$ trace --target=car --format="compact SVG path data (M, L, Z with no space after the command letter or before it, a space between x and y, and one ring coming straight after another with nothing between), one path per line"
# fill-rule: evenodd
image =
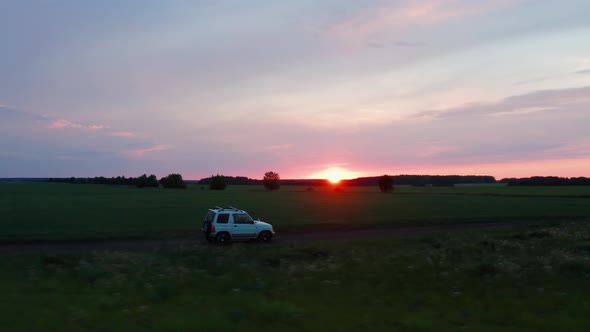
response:
M223 245L235 241L257 240L261 242L270 242L274 236L275 232L271 224L258 220L254 220L246 211L233 207L226 208L216 207L208 210L205 220L202 227L202 231L205 237L208 241Z

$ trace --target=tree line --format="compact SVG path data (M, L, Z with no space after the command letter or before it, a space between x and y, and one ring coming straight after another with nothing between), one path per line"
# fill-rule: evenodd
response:
M144 174L138 177L130 177L120 176L107 178L102 176L98 177L89 177L85 178L81 177L57 178L49 178L48 182L59 183L86 184L113 185L116 186L134 186L138 188L157 188L161 186L165 188L186 189L186 183L180 174L170 174L158 180L154 174L150 175Z
M338 185L339 187L354 186L378 186L381 191L388 192L393 190L393 185L434 186L453 186L457 184L478 183L483 184L498 183L504 183L510 186L590 186L590 178L582 177L574 177L570 178L550 176L543 177L539 176L524 178L505 178L497 182L493 176L427 175L400 175L394 176L382 175L384 176L365 177L349 180L342 180ZM144 174L138 177L130 177L120 176L108 178L104 177L90 177L48 178L47 182L53 182L79 184L97 184L123 186L134 186L140 188L156 188L161 186L165 188L178 188L183 189L187 187L187 183L180 174L170 174L158 180L155 175ZM281 179L278 173L270 171L265 173L262 180L253 179L241 176L231 176L217 175L202 179L195 183L202 185L208 185L210 190L223 190L229 185L261 185L268 190L278 190L282 185L297 186L334 186L329 181L321 179Z
M456 184L477 183L485 184L496 183L496 179L492 176L479 176L469 175L465 176L457 175L446 175L442 176L434 175L399 175L395 176L391 176L396 186L397 185L430 186L452 186ZM322 179L280 179L280 185L297 186L334 186L328 180ZM264 180L253 179L241 176L230 176L216 175L223 176L225 185L264 185ZM373 177L365 177L349 180L342 180L339 186L377 186L381 176L375 176ZM210 177L199 180L198 184L205 185L209 185L215 176Z
M582 177L575 177L569 178L565 177L545 176L534 176L536 177L518 178L505 178L500 181L501 183L505 183L509 186L590 186L590 178Z

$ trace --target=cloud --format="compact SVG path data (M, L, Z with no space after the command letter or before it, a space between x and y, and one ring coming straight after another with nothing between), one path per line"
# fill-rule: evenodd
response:
M426 47L430 46L430 43L423 42L407 41L399 41L395 43L396 46L401 47Z
M59 129L70 128L90 130L99 130L111 128L103 125L87 124L83 124L75 122L70 121L65 119L58 119L56 120L52 120L44 127L51 129Z
M6 105L0 105L0 117L4 120L22 121L29 120L41 120L46 119L42 116L38 115L20 110L15 108L12 108Z
M328 28L329 33L338 37L343 40L363 41L385 32L397 32L418 25L425 26L440 24L466 17L473 16L496 10L511 4L516 1L500 0L486 3L451 0L422 0L418 1L390 2L371 8L363 13L338 22Z
M531 79L530 79L514 83L514 85L525 85L542 82L552 79L552 77L539 77Z
M585 69L576 71L575 73L578 74L590 74L590 67L589 69Z
M431 169L435 174L437 169L476 169L475 165L509 164L516 160L543 161L562 159L587 158L590 147L586 127L590 120L590 86L567 89L545 90L507 97L497 102L473 104L423 113L421 117L409 117L375 123L367 123L345 130L341 126L316 128L289 118L266 118L270 122L262 123L257 119L245 119L223 122L228 135L222 135L223 142L215 134L217 126L200 129L201 136L214 141L204 144L194 144L204 149L213 170L221 166L226 173L246 173L245 168L256 170L270 164L281 173L306 176L326 168L326 164L332 165L346 163L347 169L385 172L392 174L410 169ZM262 151L259 147L269 146L268 143L289 146L287 153L277 150ZM498 175L492 169L482 168L482 172ZM248 160L248 164L242 163L237 164L231 160ZM501 175L518 174L505 169ZM243 127L251 128L247 135L243 135Z
M131 132L110 132L112 133L108 133L107 136L118 137L135 137L136 135L135 133Z
M175 148L173 147L175 146L169 145L158 144L147 148L138 149L127 151L127 155L130 157L142 157L149 153L168 150Z
M369 41L367 44L368 47L378 49L385 48L391 45L402 48L418 48L427 47L431 46L431 44L426 42L401 40L392 44L382 43L374 41Z
M431 117L437 118L452 117L477 116L493 116L522 114L551 111L555 112L560 111L564 111L578 107L586 107L590 106L590 86L576 88L538 91L528 94L508 97L497 103L483 104L471 104L449 109L443 110L421 112L413 115L412 118Z
M34 123L41 124L44 128L53 129L64 129L68 128L89 130L94 131L111 128L109 126L96 124L86 124L65 119L56 118L49 116L37 114L10 107L4 105L0 105L0 118L6 122L11 121L10 126L29 126Z

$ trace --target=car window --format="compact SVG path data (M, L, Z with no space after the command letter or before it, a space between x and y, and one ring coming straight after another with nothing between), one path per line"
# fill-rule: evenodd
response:
M250 224L252 223L252 219L249 215L245 214L234 214L234 224Z
M223 224L228 223L229 219L229 214L225 213L220 213L219 215L218 213L217 222L219 224Z
M213 222L215 216L215 212L211 211L210 210L207 214L205 221L208 222Z

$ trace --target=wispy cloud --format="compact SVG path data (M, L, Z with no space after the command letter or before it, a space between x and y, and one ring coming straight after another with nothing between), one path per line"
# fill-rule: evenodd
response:
M107 136L118 137L133 137L137 136L135 133L131 132L110 132L112 133L108 133Z
M587 107L590 103L590 86L576 88L552 90L543 90L524 95L512 96L495 103L483 104L471 104L455 108L442 110L421 112L413 115L414 118L431 117L437 118L448 117L473 116L494 116L524 114L551 111L562 111L577 107Z
M126 153L130 157L142 157L149 153L168 150L175 148L171 145L157 144L158 145L151 146L146 148L131 150Z
M576 71L575 73L578 74L590 74L590 67L589 69L585 69Z
M542 82L550 80L553 77L539 77L530 79L522 81L520 81L513 84L515 85L525 85Z
M58 119L56 120L51 120L47 125L46 123L46 128L53 129L61 129L70 128L90 130L99 130L111 128L103 125L89 124L84 124L64 119Z
M490 2L472 2L453 0L423 0L417 1L390 2L371 8L363 13L336 23L329 28L329 32L344 40L360 41L369 39L374 36L386 32L395 32L413 26L435 25L496 10L511 4L516 1L506 0L501 0Z
M430 46L430 43L423 42L409 41L399 41L395 43L396 46L401 47L426 47Z

